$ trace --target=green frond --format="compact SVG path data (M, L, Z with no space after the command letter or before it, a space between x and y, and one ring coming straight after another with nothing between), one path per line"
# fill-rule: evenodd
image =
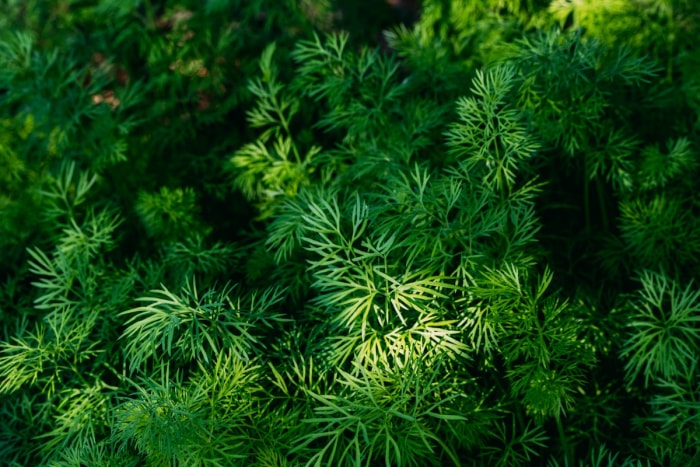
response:
M642 158L638 176L640 187L645 190L651 190L666 187L679 178L682 174L696 173L698 161L690 142L687 138L680 138L675 141L671 140L667 142L667 152L663 152L657 145L645 147L642 151Z
M463 156L470 172L477 178L482 177L485 185L494 187L494 191L501 193L512 190L516 182L516 175L524 161L533 156L538 148L537 142L530 136L518 110L505 105L505 101L514 85L516 74L515 68L508 66L499 66L485 73L477 71L472 90L475 97L461 98L457 101L457 112L461 124L453 124L447 135L448 145L457 158Z
M150 465L167 465L176 461L197 458L193 455L211 435L207 421L205 401L202 394L186 390L178 380L169 380L168 375L164 374L160 383L149 379L145 380L135 388L135 392L130 398L126 398L115 408L112 438L114 442L125 447L132 445L139 453L143 454Z
M37 323L33 330L29 330L23 325L19 334L10 342L3 342L0 346L0 373L3 377L3 382L0 386L0 391L10 393L17 391L23 388L36 387L41 388L50 397L60 389L57 385L81 377L80 372L88 369L82 364L93 359L101 353L98 343L91 341L91 335L96 324L96 312L89 313L85 316L77 316L77 312L68 307L47 315L43 323Z
M684 200L663 194L659 194L648 199L640 198L622 201L620 205L620 216L619 225L622 239L625 243L627 251L644 267L649 268L661 266L670 270L679 269L684 265L696 261L700 254L700 238L696 229L697 221L692 211L686 208L687 204Z
M436 456L442 457L443 461L459 465L458 456L430 429L442 420L458 423L468 420L465 416L451 408L455 401L467 396L458 392L442 391L449 382L424 379L413 371L419 368L413 365L405 369L392 369L384 367L367 368L356 366L357 375L341 372L341 385L348 389L339 395L324 395L309 393L315 404L314 416L305 421L317 425L320 429L301 438L292 452L303 453L313 443L321 446L306 462L318 465L333 465L342 460L349 461L354 465L362 465L375 461L384 462L392 465L411 466L434 464Z
M700 346L700 292L694 289L693 284L689 284L684 288L664 274L650 271L643 271L640 278L642 288L635 295L631 303L632 317L628 325L628 337L622 348L621 354L626 360L626 382L631 385L639 376L644 376L644 385L648 386L651 382L659 378L665 379L686 376L692 373L696 364L696 356Z
M241 247L235 244L219 242L207 242L202 235L191 235L180 241L167 244L164 250L163 261L175 278L175 282L179 285L184 285L187 280L192 277L216 277L227 273L231 267L237 265L243 255Z
M198 218L199 208L196 202L195 192L190 188L179 188L173 189L163 186L158 193L140 192L136 205L136 210L149 236L169 240L182 240L188 236L203 232Z
M126 325L122 338L127 340L125 349L131 371L139 369L153 360L160 362L172 361L178 364L184 364L195 361L208 364L227 348L243 361L248 361L256 356L265 345L261 340L261 327L268 327L283 318L271 309L284 298L280 290L268 289L260 294L253 292L243 297L235 293L236 285L227 285L220 289L210 288L200 294L194 279L185 285L177 296L162 285L160 290L153 290L152 295L140 298L145 305L121 312L119 316L127 316Z
M482 458L492 465L503 467L511 465L526 465L535 462L535 458L539 457L539 453L546 445L548 437L541 425L534 424L530 421L523 427L516 427L516 419L513 417L510 425L504 420L499 421L496 426L496 438L499 444L496 446L487 446L481 454Z
M507 265L502 269L487 269L476 280L476 286L469 288L472 306L466 311L460 326L478 352L490 356L496 352L504 358L513 395L522 397L522 402L529 413L540 419L551 417L558 418L572 408L577 387L584 382L584 371L595 361L591 349L582 345L580 335L584 330L572 315L567 302L561 303L548 290L553 278L551 270L545 270L536 282L530 284L527 271L521 271L512 265Z
M96 450L99 454L96 460L106 455L105 446L100 444L98 440L103 439L108 430L110 413L113 407L111 399L116 388L108 386L104 381L96 380L93 384L78 388L68 389L57 395L61 398L61 402L56 409L55 424L53 430L36 437L42 442L41 451L48 458L56 458L55 453L71 451L82 456L89 456L91 452Z

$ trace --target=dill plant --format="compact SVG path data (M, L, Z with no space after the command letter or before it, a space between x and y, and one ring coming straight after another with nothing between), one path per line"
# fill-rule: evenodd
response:
M657 0L652 2L424 0L415 22L389 28L379 46L356 35L368 25L351 24L357 12L346 1L102 1L96 3L12 1L0 16L0 306L3 334L0 349L0 457L9 465L397 465L692 465L698 461L698 325L698 118L697 53L687 47L697 32L696 18L685 0Z

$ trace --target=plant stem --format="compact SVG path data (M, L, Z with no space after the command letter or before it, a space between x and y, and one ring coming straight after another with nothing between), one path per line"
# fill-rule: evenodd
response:
M561 417L556 417L557 428L560 438L562 447L564 451L565 457L565 465L573 465L573 459L572 452L566 437L561 419Z
M602 181L600 177L597 177L596 180L598 196L600 206L602 222L603 228L606 233L609 227L609 222L607 213L607 209L605 199L604 186Z
M588 166L588 164L586 161L584 169L584 194L583 192L584 200L585 229L586 234L590 234L591 226L590 214L589 191Z

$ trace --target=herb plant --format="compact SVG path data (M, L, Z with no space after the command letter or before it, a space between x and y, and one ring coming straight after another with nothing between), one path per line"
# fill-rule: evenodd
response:
M98 2L13 0L0 9L0 399L0 457L6 465L159 465L364 466L488 465L611 466L696 465L700 459L700 337L698 145L700 54L692 47L700 20L689 1L439 0L382 3L372 21L362 22L364 2L324 0L282 1L103 0Z

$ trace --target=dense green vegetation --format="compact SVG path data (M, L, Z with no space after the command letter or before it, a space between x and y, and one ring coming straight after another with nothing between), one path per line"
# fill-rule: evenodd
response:
M159 465L643 466L700 464L700 101L700 14L693 0L436 0L383 2L327 0L7 0L0 5L0 458L4 465L95 466Z

